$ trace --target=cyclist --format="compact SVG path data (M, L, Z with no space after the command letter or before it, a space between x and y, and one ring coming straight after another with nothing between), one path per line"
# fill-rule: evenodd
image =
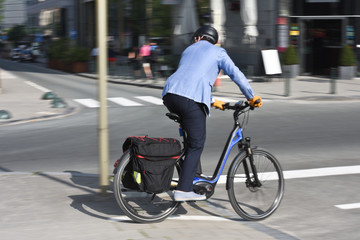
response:
M218 75L221 69L236 83L251 105L255 107L259 107L263 104L261 98L255 95L252 89L244 75L235 65L224 49L215 45L218 41L218 33L213 27L207 26L202 26L193 35L192 40L192 44L183 51L178 68L166 81L162 94L164 104L170 112L178 114L182 120L183 127L187 134L187 147L177 189L174 194L175 201L184 201L205 200L207 196L193 193L193 182L204 146L206 135L206 116L209 115L210 105L223 110L224 102L217 100L212 101L211 90Z

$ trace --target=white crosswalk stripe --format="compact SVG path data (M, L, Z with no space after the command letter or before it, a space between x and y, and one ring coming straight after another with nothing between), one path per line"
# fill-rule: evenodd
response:
M158 97L150 96L134 96L135 100L131 99L131 97L115 97L107 98L107 100L117 105L119 105L125 107L139 106L143 106L151 104L156 105L163 105L163 101L162 98ZM96 100L91 98L87 98L85 99L72 99L76 102L88 108L98 108L100 107L100 103ZM217 99L221 100L225 102L237 102L237 100L230 98L218 97L214 97ZM110 107L115 105L110 105Z
M139 103L126 98L121 97L118 97L114 98L109 98L107 99L122 106L141 106L144 105Z
M98 108L100 106L99 102L93 99L75 99L73 100L89 108Z
M212 97L215 99L225 102L225 103L230 102L237 102L240 100L230 99L232 98L218 97Z
M150 96L137 96L136 98L147 102L152 103L156 105L163 105L163 100L161 98Z

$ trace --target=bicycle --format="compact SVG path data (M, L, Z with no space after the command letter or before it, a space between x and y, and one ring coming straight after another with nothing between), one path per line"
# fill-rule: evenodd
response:
M284 194L284 180L281 166L277 159L267 151L251 145L251 141L250 137L243 137L243 129L248 121L249 117L249 112L254 109L245 100L233 105L226 103L223 110L233 110L234 127L230 133L221 156L212 177L206 177L196 176L193 182L194 186L194 191L201 194L205 194L208 200L213 195L217 183L223 171L231 150L236 145L238 145L239 152L233 160L229 168L227 176L226 187L231 205L237 214L244 219L252 221L265 219L271 215L278 207ZM179 174L181 170L181 163L184 159L186 146L186 132L182 130L180 117L173 113L167 113L166 116L178 123L180 134L183 138L183 150L176 164L170 190L160 194L151 194L126 188L122 184L122 180L127 170L127 166L130 161L130 156L129 151L125 152L118 162L114 179L114 192L117 202L124 214L135 222L144 223L158 222L162 221L175 212L181 203L173 200L173 192L176 188ZM244 117L242 122L238 121L240 116Z

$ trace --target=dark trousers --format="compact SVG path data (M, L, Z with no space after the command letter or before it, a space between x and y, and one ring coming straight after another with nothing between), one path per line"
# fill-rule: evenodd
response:
M183 128L187 134L187 148L185 153L185 157L179 179L177 190L186 191L186 192L193 191L193 180L196 174L196 171L200 161L200 157L202 153L204 147L206 136L206 114L204 109L205 105L196 102L192 100L178 95L172 94L166 94L163 99L164 100L164 104L168 109L171 112L178 114L182 118Z

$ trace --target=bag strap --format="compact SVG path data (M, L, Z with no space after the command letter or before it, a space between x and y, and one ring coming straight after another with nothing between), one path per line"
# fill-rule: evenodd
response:
M156 138L151 138L146 135L144 136L131 136L127 137L122 147L124 152L129 149L132 145L136 144L140 145L143 144L147 144L151 142L169 142L167 143L173 142L177 142L178 140L174 138L164 138L160 137Z

